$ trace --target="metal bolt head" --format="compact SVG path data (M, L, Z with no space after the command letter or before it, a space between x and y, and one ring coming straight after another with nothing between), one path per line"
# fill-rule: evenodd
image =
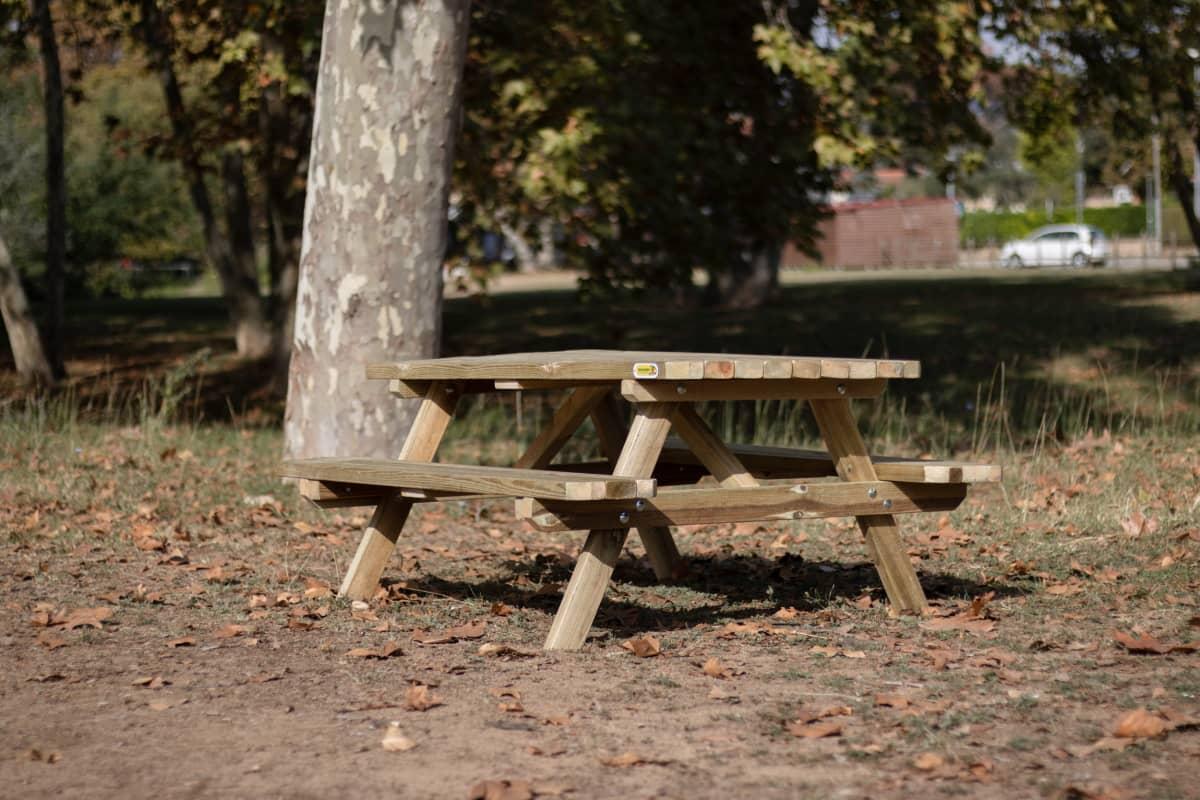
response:
M804 494L808 492L808 486L804 484L801 484L796 487L797 493Z
M847 391L847 388L845 384L837 384L836 390L839 395L845 395Z
M875 487L872 487L867 490L868 497L873 499L877 496L878 492Z
M621 511L618 515L619 522L624 523L628 523L630 519L630 514L626 511Z
M885 499L882 504L883 508L886 510L890 510L893 505L893 501L890 499Z
M687 387L682 384L676 384L676 393L682 395L687 393Z
M635 499L634 507L636 511L642 511L646 508L646 503L644 499Z

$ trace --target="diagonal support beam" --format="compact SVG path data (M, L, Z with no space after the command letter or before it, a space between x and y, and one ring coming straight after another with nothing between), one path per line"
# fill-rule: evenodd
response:
M690 404L679 404L672 415L672 423L676 432L685 442L702 465L725 487L748 487L759 486L758 482L735 454L721 441Z

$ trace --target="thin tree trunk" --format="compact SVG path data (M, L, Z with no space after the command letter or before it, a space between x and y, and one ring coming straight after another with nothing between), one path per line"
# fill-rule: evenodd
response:
M365 363L435 355L441 332L441 268L447 233L447 207L469 18L469 0L386 1L351 3L327 0L309 172L303 246L285 424L285 451L292 457L350 455L396 457L412 419L412 404L400 405L388 394L386 382L365 380Z
M1200 221L1197 217L1193 202L1193 188L1185 165L1182 151L1177 142L1172 141L1170 145L1170 158L1169 181L1181 206L1194 244L1200 249ZM1200 145L1200 141L1195 144Z
M56 377L65 377L63 339L65 280L67 188L65 174L64 139L64 97L59 54L49 0L33 0L33 12L37 26L44 80L43 89L46 147L47 218L46 223L46 273L49 302L49 316L46 334L46 356Z
M271 333L256 276L241 265L229 237L220 229L206 183L201 156L195 145L193 123L187 111L172 60L172 37L168 21L159 10L155 0L141 0L143 40L162 87L173 138L187 182L192 203L201 219L206 255L216 270L221 281L223 297L234 325L237 353L244 358L255 359L269 355L271 348ZM223 180L229 180L223 168Z
M512 248L516 258L518 271L522 273L531 273L537 271L537 257L534 251L523 234L511 225L502 221L499 225L501 232Z
M707 294L709 302L722 307L734 309L751 309L761 307L779 290L779 269L782 247L774 242L755 246L748 261L736 264L730 269L711 276Z
M40 334L30 309L17 269L13 263L5 241L0 235L0 311L14 358L17 372L23 381L37 385L51 385L55 382L56 376L46 355Z

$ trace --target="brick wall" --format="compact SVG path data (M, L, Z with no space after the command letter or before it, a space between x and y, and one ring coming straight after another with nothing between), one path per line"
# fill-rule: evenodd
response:
M886 200L838 204L831 209L835 214L819 225L820 266L851 269L917 266L955 266L958 258L958 218L953 201L946 198L915 198L904 200ZM786 269L813 265L813 260L789 244L783 252L781 267Z

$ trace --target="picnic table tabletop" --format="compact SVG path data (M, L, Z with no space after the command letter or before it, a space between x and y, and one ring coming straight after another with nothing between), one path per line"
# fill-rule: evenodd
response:
M807 379L871 380L881 378L916 378L920 376L920 363L914 360L648 351L598 350L556 351L411 360L368 364L368 378L408 381L451 380L492 380L615 381L628 379L645 380Z

